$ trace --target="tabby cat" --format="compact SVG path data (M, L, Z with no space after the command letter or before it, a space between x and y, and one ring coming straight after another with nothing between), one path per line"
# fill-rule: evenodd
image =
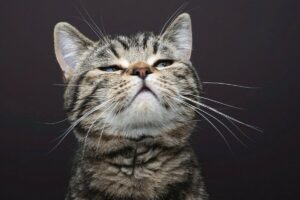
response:
M147 31L130 36L104 36L95 42L87 38L71 25L64 22L57 23L54 32L54 40L56 57L64 74L66 85L64 98L65 106L69 119L72 124L66 134L73 130L78 141L79 147L75 157L74 167L66 199L87 200L206 200L207 196L200 172L198 162L189 142L190 135L196 123L195 102L199 102L201 91L201 84L195 70L190 61L192 46L192 35L191 20L189 14L184 13L175 18L166 29L159 36ZM187 101L187 97L193 101Z

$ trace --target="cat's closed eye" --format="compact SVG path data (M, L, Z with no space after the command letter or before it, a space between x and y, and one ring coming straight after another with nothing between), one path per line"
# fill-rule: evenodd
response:
M122 70L122 68L116 65L112 65L112 66L101 67L97 68L102 71L109 72L113 72L117 71Z
M172 65L174 62L173 60L167 59L161 59L157 61L152 65L155 67L162 67L160 68L165 67Z
M173 64L174 62L173 60L167 59L161 59L157 61L152 65L155 67L159 67L161 68L169 66ZM113 72L118 71L123 69L120 66L116 65L110 65L112 66L98 67L99 70L107 72Z

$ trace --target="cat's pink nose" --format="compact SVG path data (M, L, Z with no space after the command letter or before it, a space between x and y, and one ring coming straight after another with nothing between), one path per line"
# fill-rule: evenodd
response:
M135 64L132 67L131 75L139 76L140 78L145 79L149 73L150 74L154 72L153 71L149 65L143 62L139 62Z
M152 73L149 68L136 68L138 69L133 69L132 74L132 75L136 75L143 79L146 78L147 75L151 73Z

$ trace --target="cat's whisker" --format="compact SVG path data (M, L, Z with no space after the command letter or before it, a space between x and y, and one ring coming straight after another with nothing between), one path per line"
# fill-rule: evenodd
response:
M107 43L105 44L110 44L110 43L106 38L104 34L99 27L95 22L85 7L82 5L82 7L84 11L92 23L96 29L97 31L98 29L98 33L102 36L102 39Z
M114 105L112 104L103 111L101 113L94 121L89 128L84 140L82 155L82 157L84 157L86 142L88 137L91 130L94 126L95 123L102 117L104 113L110 109L110 108Z
M96 151L98 151L99 147L102 137L104 130L106 126L107 121L107 117L104 121L104 123L101 129L102 129L100 133L100 136L97 143ZM112 113L119 104L119 102L117 102L113 108L112 111ZM116 115L115 113L111 121L113 121L116 116Z
M175 11L168 19L164 24L159 34L159 36L161 36L165 30L165 29L167 26L168 25L172 23L175 19L178 14L187 6L189 2L183 2L185 3L181 4L181 6L175 10Z
M200 98L205 100L220 104L221 105L222 105L232 108L241 110L245 110L245 108L243 108L235 106L225 103L219 101L209 98L201 96Z
M57 121L53 122L43 122L43 124L52 125L54 125L62 123L67 121L69 119L67 118Z
M261 87L255 87L240 85L230 83L216 82L202 82L203 85L220 85L229 86L242 88L247 89L261 89Z
M175 97L174 98L174 99L181 103L185 104L187 107L191 109L198 114L208 122L217 132L221 137L231 152L233 152L231 147L229 143L225 137L222 133L213 122L208 119L205 115L201 113L196 109L194 108L197 108L188 103L182 100Z
M222 105L232 108L242 110L246 110L243 108L235 106L225 103L209 98L197 95L194 95L187 92L188 93L182 93L182 94L190 96L192 96L202 99L216 103Z
M175 111L176 109L174 103L171 102L173 101L167 101L166 99L166 101L172 110Z
M102 138L103 132L106 126L106 121L105 121L103 126L101 128L100 136L99 136L96 148L96 151L98 151L100 144Z
M84 139L84 143L82 149L83 147L82 153L82 157L84 157L86 142L88 137L91 130L96 122L101 118L101 113L100 116L97 117L95 121L94 119L94 121L89 128Z
M91 22L91 23L88 21L80 10L79 8L75 7L77 11L81 17L77 19L81 20L87 24L90 28L96 35L99 39L103 41L107 44L109 44L109 40L108 42L107 39L106 39L104 34L103 33L96 24L83 5L82 3L81 5L82 7L87 16Z
M98 38L102 40L102 38L101 34L98 33L96 29L95 31L95 27L92 26L94 25L91 25L89 21L85 18L81 11L76 7L77 12L78 12L81 17L82 18L76 17L74 18L76 18L87 24L89 27L94 33Z
M253 140L240 129L233 121L227 118L226 118L241 134L249 140L253 142L256 142ZM240 140L241 139L237 137L231 129L227 128L226 128L231 134L232 135L240 142L243 146L248 147L245 143ZM225 123L224 126L223 123L219 120L217 119L213 116L205 111L202 110L202 112L208 113L206 114L211 116L211 117L216 119L220 123L225 127L226 127ZM200 108L199 110L201 110Z
M102 128L99 139L98 138L97 148L96 149L98 150L101 140L101 139L103 135L105 127L106 129L107 122L107 118L104 122L103 128ZM114 113L114 110L118 107L119 103L118 101L113 108L112 111ZM111 120L112 122L114 120L117 115L116 114L113 114L113 116Z
M100 109L104 106L105 105L101 104L95 107L89 111L87 112L73 123L65 132L65 133L58 137L62 138L59 141L49 152L51 152L57 148L67 136L79 123L91 114Z
M59 146L65 138L73 129L76 125L77 125L86 117L97 110L101 108L98 106L96 107L85 114L80 118L73 123L67 130L63 135L59 142L49 151L51 152Z
M227 119L241 134L249 140L254 143L256 143L256 141L251 138L243 131L242 131L240 127L238 126L232 121L228 119Z
M201 112L204 113L214 119L218 122L227 130L228 130L229 133L239 142L243 145L243 146L248 147L243 141L240 141L242 140L238 137L237 136L231 129L220 120L211 114L207 112L200 109L197 109Z
M245 143L240 140L241 139L237 137L234 132L230 129L222 122L214 116L209 113L208 113L205 111L201 110L201 109L194 106L190 104L189 105L195 109L200 111L201 112L202 112L213 118L217 121L230 132L233 137L235 137L236 140L240 142L243 146L248 147ZM239 132L249 140L253 142L256 142L252 139L241 130L232 120L228 119L227 119ZM188 104L189 103L185 102L186 103Z
M103 17L100 17L100 23L103 30L102 33L103 31L104 35L108 35L104 26ZM100 30L101 30L101 29L100 28Z
M73 87L87 87L90 85L84 85L80 84L82 85L70 84L51 84L54 86L61 86L68 87L66 86L70 87L68 86Z
M258 128L243 122L234 118L219 111L203 103L199 102L196 101L189 98L185 97L181 95L179 95L183 98L198 105L208 109L209 110L210 110L222 116L235 122L240 124L257 131L260 132L264 132Z
M172 101L168 101L168 99L166 98L164 99L166 102L174 112L177 112L178 108L177 109L175 103L172 103ZM170 92L170 91L166 89L160 88L161 92L162 90L167 96L168 94L168 98L173 99L174 94ZM181 118L180 120L182 120Z

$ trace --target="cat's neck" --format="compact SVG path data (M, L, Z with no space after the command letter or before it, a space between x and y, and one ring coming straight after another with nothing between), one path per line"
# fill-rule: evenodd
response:
M84 137L79 133L74 132L78 139L80 147L78 151L88 151L95 156L107 155L111 154L115 154L119 152L124 152L125 154L135 152L144 151L153 147L170 148L180 148L187 145L189 137L193 128L192 124L186 124L170 131L164 133L159 136L143 135L133 138L122 136L122 132L117 135L119 136L106 134L104 132L101 134L90 134L91 137Z

